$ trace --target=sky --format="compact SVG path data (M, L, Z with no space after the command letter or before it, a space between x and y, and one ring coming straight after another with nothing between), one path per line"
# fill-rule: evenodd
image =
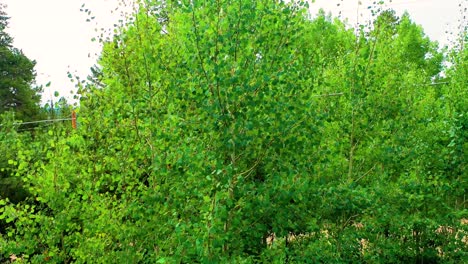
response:
M6 12L10 18L8 32L14 39L13 45L23 51L25 55L37 62L36 69L37 74L36 83L40 86L50 82L50 86L45 88L42 96L43 102L57 99L52 95L57 91L71 102L73 97L70 91L75 91L75 85L68 77L68 71L84 79L90 72L89 68L95 64L101 49L99 43L91 41L101 33L101 28L110 29L122 19L121 14L122 8L116 10L119 6L119 0L0 0L7 5ZM426 33L432 40L436 40L443 45L449 43L450 35L445 32L455 32L462 22L460 9L468 7L468 0L385 0L385 6L392 8L400 15L407 10L415 23L422 25ZM309 6L313 15L321 8L335 16L341 15L342 19L347 19L349 25L364 24L371 16L368 8L375 0L317 0ZM91 15L79 10L86 9L91 10ZM92 17L96 17L89 22L85 21Z

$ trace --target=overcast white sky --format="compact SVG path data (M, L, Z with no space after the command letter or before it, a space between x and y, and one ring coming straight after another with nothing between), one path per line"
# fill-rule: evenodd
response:
M67 72L69 71L84 78L89 73L89 69L95 62L100 49L99 44L90 40L99 34L95 29L104 28L111 28L121 17L112 11L118 6L118 0L0 0L7 5L6 11L11 18L8 32L14 39L14 46L22 50L28 57L37 61L37 84L45 84L50 81L52 85L43 93L43 101L50 100L55 90L59 91L60 95L71 99L70 90L74 90L74 84L67 78ZM446 31L455 31L461 22L460 9L468 6L468 0L392 0L387 0L387 6L396 10L399 15L407 10L415 22L423 26L427 35L432 39L444 44L448 43ZM367 7L375 0L317 0L310 7L313 14L322 8L338 17L340 10L342 17L347 18L350 25L363 22L370 17ZM85 22L89 16L79 10L84 3L92 11L92 15L97 18L91 22Z

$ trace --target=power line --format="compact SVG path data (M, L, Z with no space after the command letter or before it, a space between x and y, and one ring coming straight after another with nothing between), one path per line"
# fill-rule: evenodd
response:
M42 120L26 122L16 122L12 124L15 125L22 125L31 124L44 123L53 122L66 121L70 121L74 119L72 118L64 118L62 119L52 119ZM0 124L0 127L5 126L2 124Z
M54 122L65 121L69 121L73 119L71 118L65 118L63 119L55 119L43 120L27 122L18 123L14 123L12 124L17 125L34 124L39 123Z

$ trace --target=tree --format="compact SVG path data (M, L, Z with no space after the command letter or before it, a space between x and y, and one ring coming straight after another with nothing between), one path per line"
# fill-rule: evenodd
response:
M29 133L18 133L18 127L16 123L18 120L27 121L35 120L42 116L39 104L40 97L37 93L39 89L31 88L31 86L35 77L34 68L35 63L29 59L20 51L12 46L12 39L5 31L8 25L8 18L4 10L5 6L0 3L0 152L4 154L0 158L0 197L7 198L13 203L17 203L26 199L29 193L22 186L22 179L15 177L16 170L11 162L17 158L18 146L19 142L30 138Z
M354 129L354 139L359 143L355 148L354 154L359 161L354 165L361 166L363 170L369 170L377 164L387 163L387 172L395 179L401 176L404 171L412 167L413 160L407 156L415 142L410 143L410 138L414 137L416 118L419 109L416 107L421 100L431 94L429 88L434 79L436 81L442 69L443 54L438 51L438 45L427 37L421 27L414 23L406 12L402 17L397 17L393 10L385 10L376 19L372 29L368 34L367 42L362 49L359 76L356 80L357 88L353 91L355 120ZM398 166L404 161L409 162L408 166ZM375 138L372 140L366 140L362 137ZM394 160L390 163L383 160ZM371 156L367 151L374 152Z
M5 9L5 5L0 3L0 46L7 46L11 45L12 39L5 31L8 25L7 20L8 22L8 18L7 15L4 10Z
M414 88L430 81L435 73L427 65L431 57L407 47L412 43L426 43L424 36L412 23L400 28L399 19L379 19L382 31L356 36L343 23L321 14L314 20L307 19L305 3L280 1L208 0L204 1L140 1L128 24L115 29L113 40L105 43L99 64L88 84L80 88L79 128L70 132L58 127L40 135L35 145L14 141L18 147L17 158L10 162L34 199L15 205L0 199L0 220L6 219L0 242L5 254L22 255L33 263L51 262L194 263L307 263L398 263L423 262L422 257L462 261L461 236L453 236L449 242L439 240L434 232L438 224L454 225L447 216L464 214L444 199L452 186L442 175L451 173L460 178L463 170L464 118L459 118L467 106L463 101L455 102L466 80L466 63L459 64L449 76L457 83L456 93L445 92L454 102L444 105L454 113L449 115L432 91ZM434 150L426 145L439 141L440 152L447 152L458 167L453 171L435 170L429 166L434 160L420 150ZM435 129L450 121L448 128L457 129L448 142L432 129L423 130L427 117L434 118ZM399 51L414 52L410 62ZM438 244L445 254L437 257Z
M26 57L23 52L11 46L12 39L5 31L8 25L8 18L3 10L4 6L0 6L0 113L11 111L15 112L15 119L19 120L28 121L34 120L40 116L40 109L39 105L40 101L40 88L34 88L33 85L35 77L35 72L34 70L35 62Z

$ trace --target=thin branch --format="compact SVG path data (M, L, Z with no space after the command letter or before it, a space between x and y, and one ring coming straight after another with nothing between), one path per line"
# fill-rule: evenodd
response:
M219 105L222 115L225 115L226 109L229 113L229 111L222 100L221 95L220 86L218 65L219 45L220 31L221 9L219 0L217 0L217 13L216 32L215 51L214 58L214 62L216 66L215 70L216 76L216 87ZM226 100L227 102L227 97Z
M377 164L374 164L374 166L361 176L353 182L355 182L355 183L362 179L363 178L371 172L375 168Z
M234 51L234 61L237 62L237 54L239 46L239 40L240 26L242 15L242 2L243 1L239 0L239 7L238 14L239 16L236 27L236 39Z
M433 82L435 83L419 84L414 84L414 86L433 86L446 84L450 84L450 82Z
M342 92L339 93L324 94L318 95L313 95L310 97L328 97L337 96L341 96L345 94Z
M207 81L209 84L209 80L207 72L206 72L202 57L201 56L199 38L196 21L195 14L195 7L193 7L192 16L193 25L196 43L197 53L200 63L200 65ZM211 85L209 85L211 93L214 94L213 91L213 89Z

